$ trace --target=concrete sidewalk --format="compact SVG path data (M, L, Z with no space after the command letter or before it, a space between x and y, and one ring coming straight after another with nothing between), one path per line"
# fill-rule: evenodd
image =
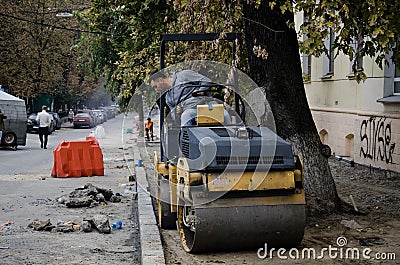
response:
M141 252L140 254L141 264L146 265L165 265L165 260L159 230L154 213L151 196L149 191L149 185L144 167L138 167L138 161L142 160L138 146L138 141L143 143L143 139L138 140L138 131L128 126L122 128L121 124L121 131L123 134L121 141L123 151L130 151L124 155L124 159L131 174L136 178L136 186L138 209L138 219L140 235L140 246ZM120 135L118 131L113 131L111 136L109 133L105 139L98 139L100 146L110 148L114 147ZM124 115L124 124L134 124L134 114L130 115ZM73 128L73 124L67 121L62 124L62 128ZM157 139L159 132L158 126L155 126L155 135ZM95 131L96 127L91 130ZM104 158L107 162L107 157Z
M141 262L144 265L165 265L165 259L159 229L156 220L149 186L148 177L143 166L138 166L139 162L142 160L138 145L138 141L141 142L138 138L139 133L132 127L126 126L123 130L123 141L126 146L124 149L128 149L133 156L133 159L126 156L125 159L129 168L135 177L138 197L138 215L140 230ZM135 124L133 114L124 116L125 119L124 124Z

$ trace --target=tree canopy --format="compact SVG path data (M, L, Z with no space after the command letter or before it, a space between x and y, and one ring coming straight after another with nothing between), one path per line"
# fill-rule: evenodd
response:
M176 0L168 1L153 0L137 1L115 0L94 0L89 10L81 15L81 20L88 30L104 32L104 35L87 34L85 38L91 69L107 77L109 90L123 98L130 98L138 86L156 69L158 64L159 38L162 33L228 32L243 32L245 21L252 23L243 13L243 1L238 0L226 1L218 0L210 1L190 0L180 1ZM303 12L305 19L298 32L299 36L306 36L305 40L300 42L300 51L315 56L329 52L323 41L332 30L335 36L333 44L336 56L340 52L349 56L351 60L368 56L373 57L379 66L392 61L399 62L399 48L396 44L400 27L399 13L400 2L392 0L370 1L358 0L354 1L330 0L312 1L308 0L288 1L268 1L254 0L253 3L258 6L266 6L278 14L288 12ZM229 62L229 50L224 52L219 43L205 44L181 44L170 44L168 59L170 63L192 58ZM269 51L258 45L256 39L238 40L239 45L250 41L254 47L253 51L260 56L267 56ZM239 49L236 63L245 70L247 57L243 44ZM353 69L358 79L367 78L360 69ZM294 27L294 20L285 21L290 27ZM355 39L359 40L357 48L352 45ZM217 49L217 52L210 52L210 49Z
M126 103L145 79L158 68L159 38L162 33L231 32L243 32L245 22L256 24L243 14L244 1L238 0L225 1L221 0L208 1L192 0L147 0L143 1L107 0L81 1L79 5L74 1L66 1L62 3L46 0L34 0L12 1L6 0L1 2L1 40L0 81L3 86L12 87L16 95L29 98L38 93L58 93L60 98L74 98L85 97L91 92L96 76L103 76L106 80L106 87L114 96L118 96ZM253 0L248 2L258 6L267 6L271 11L281 15L288 11L293 12L303 12L305 19L298 32L299 36L307 36L300 43L300 51L312 55L318 56L327 51L324 40L333 30L335 38L333 43L336 55L341 52L356 60L365 56L373 57L380 67L385 63L400 61L398 40L400 27L399 11L400 2L393 0L343 1L330 0L312 1L308 0L288 1L271 1ZM187 59L204 59L230 63L229 44L217 42L198 45L193 43L169 44L168 49L167 65ZM257 43L257 39L243 39L238 40L238 53L234 64L247 72L248 53L245 48L245 43L251 43L256 55L267 57L269 51ZM75 19L57 17L56 13L65 6L71 8L85 30L83 34L75 23ZM360 69L353 69L359 80L367 78ZM286 20L289 26L294 27L293 20ZM358 43L356 48L353 44L356 39ZM79 30L64 30L70 28ZM265 27L269 25L257 25Z
M294 7L296 12L304 12L305 17L305 21L302 25L300 34L304 34L308 37L305 41L301 43L301 51L313 55L318 56L327 51L327 48L322 41L328 36L331 28L335 36L333 46L337 52L342 52L349 56L350 60L354 59L357 60L365 56L375 58L375 62L382 68L384 63L399 62L400 58L399 45L396 45L399 39L400 25L400 18L399 14L400 6L400 2L393 0L368 0L342 1L327 0L318 2L312 1L296 1ZM363 79L367 78L364 74L353 67L353 70L359 79ZM358 42L357 49L352 45L356 40ZM286 8L291 9L287 4L282 10Z
M169 18L174 17L169 12L169 7L165 2L161 1L148 0L144 1L135 1L119 0L113 1L98 0L92 1L92 6L83 13L78 14L78 17L85 29L91 32L101 32L101 34L83 34L80 46L85 48L85 52L81 58L85 63L88 69L97 74L101 74L107 78L107 82L106 87L108 91L119 97L121 104L127 103L134 93L136 89L150 73L154 68L157 63L159 46L158 40L161 33L165 32L169 23Z
M79 40L81 27L73 17L56 16L62 10L74 1L66 1L62 3L46 0L27 0L17 1L3 0L0 5L0 45L1 49L0 64L0 84L9 89L15 95L25 98L29 103L41 93L50 95L55 98L58 106L66 104L70 105L88 96L95 89L96 78L88 78L89 72L79 67L77 59L81 55L81 50L71 49Z

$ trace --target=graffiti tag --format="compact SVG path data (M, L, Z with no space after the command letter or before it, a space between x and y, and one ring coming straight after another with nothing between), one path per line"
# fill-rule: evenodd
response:
M391 142L392 138L391 133L391 122L387 123L385 117L377 119L377 117L371 117L367 120L363 120L361 124L360 131L361 146L360 149L360 156L367 159L385 161L388 165L393 163L392 153L393 154L395 147L395 143Z

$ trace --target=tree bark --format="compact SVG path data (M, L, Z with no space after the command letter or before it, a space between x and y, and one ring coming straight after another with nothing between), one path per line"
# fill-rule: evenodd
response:
M331 174L327 159L321 153L322 144L320 140L308 105L303 82L298 42L295 30L287 26L286 21L294 22L294 14L289 12L282 14L277 6L274 10L270 9L267 1L261 1L261 5L257 8L252 4L244 4L245 32L246 44L249 56L250 77L261 87L265 89L267 101L270 105L275 119L277 134L292 144L295 153L299 154L304 164L305 176L305 186L308 209L314 212L330 212L336 210L339 205L339 200L334 181ZM258 57L253 51L255 45L259 45L269 53L267 58Z

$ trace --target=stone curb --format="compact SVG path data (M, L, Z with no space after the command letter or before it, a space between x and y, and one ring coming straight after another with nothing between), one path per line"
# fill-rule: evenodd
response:
M136 166L135 169L136 176L138 199L138 209L139 223L140 235L141 257L141 265L165 265L165 259L160 235L153 208L150 194L147 190L148 184L144 168ZM134 157L136 163L141 157L138 149L135 145L133 149Z

